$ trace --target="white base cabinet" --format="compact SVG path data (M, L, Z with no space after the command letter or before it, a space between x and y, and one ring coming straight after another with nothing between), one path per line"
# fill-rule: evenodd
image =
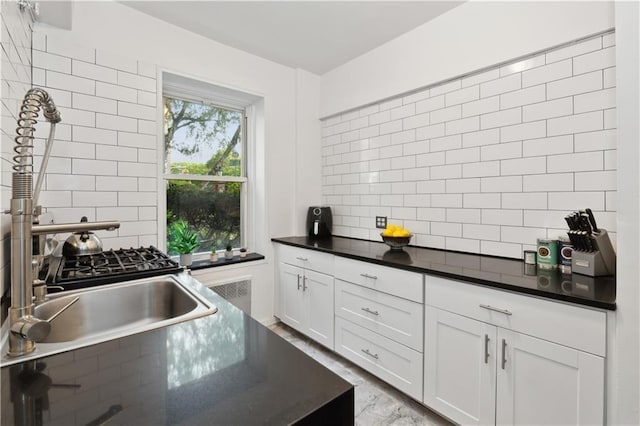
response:
M333 313L334 297L334 280L332 276L320 273L284 263L280 263L281 321L312 338L330 349L334 350L334 317Z
M425 352L424 403L459 424L536 425L596 425L604 423L604 392L605 364L604 353L590 354L585 348L604 348L604 336L598 320L605 321L604 313L586 308L582 314L588 318L582 324L583 337L569 336L577 347L571 347L529 334L538 332L546 337L556 335L559 329L572 330L578 328L577 317L566 317L564 323L549 323L549 317L557 317L565 307L569 312L580 308L508 293L503 293L442 278L427 277L427 302L435 306L427 306L425 312ZM465 316L453 311L452 297L465 290L465 286L472 289L466 293L462 310ZM532 309L541 309L541 313L549 312L548 316L541 315L534 325L526 318ZM481 307L477 311L472 306Z

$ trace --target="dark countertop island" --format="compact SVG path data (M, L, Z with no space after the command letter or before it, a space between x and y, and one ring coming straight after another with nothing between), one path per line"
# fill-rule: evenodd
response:
M196 425L238 425L337 424L354 425L354 387L210 290L208 295L218 308L218 312L209 316L99 344L1 368L1 411L0 424L97 425L109 420L109 425L160 425L173 424Z
M577 274L563 274L558 270L534 270L534 275L527 275L523 261L519 260L425 248L410 246L400 250L392 250L384 243L335 236L327 239L311 239L305 236L272 238L272 242L308 249L320 251L344 257L406 270L460 280L471 283L523 293L563 301L610 310L616 310L616 276L593 277Z

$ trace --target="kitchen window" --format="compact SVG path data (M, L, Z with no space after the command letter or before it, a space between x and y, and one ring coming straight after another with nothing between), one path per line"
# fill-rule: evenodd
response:
M172 246L172 230L177 222L184 222L197 233L199 245L194 252L207 252L213 250L224 250L227 245L237 248L245 245L247 198L247 171L246 114L245 109L226 105L213 99L198 99L165 90L163 98L164 176L166 191L166 240L169 254L178 254Z

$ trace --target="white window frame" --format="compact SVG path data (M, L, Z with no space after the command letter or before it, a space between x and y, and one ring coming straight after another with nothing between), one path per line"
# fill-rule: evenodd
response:
M158 88L160 105L163 105L163 98L167 97L203 104L235 111L240 111L243 115L241 134L242 152L241 176L219 176L175 174L165 173L164 142L163 132L164 124L164 109L159 107L159 125L161 129L159 136L160 156L158 163L160 177L159 182L158 219L159 224L158 245L162 250L166 250L167 244L166 213L166 197L167 183L169 179L188 180L195 180L217 182L238 182L242 184L240 201L241 217L241 247L255 247L256 239L256 230L247 228L249 223L255 223L249 219L255 217L254 207L250 204L249 200L254 200L256 187L252 179L253 170L255 170L255 160L254 156L256 139L255 130L255 107L252 103L259 98L249 94L236 98L228 93L230 89L210 84L197 79L192 79L194 87L178 85L171 85L167 88L163 82L163 72L159 70ZM213 87L219 87L224 94L220 96L215 95L203 96L198 92L199 97L194 96L197 90L195 85L204 84ZM222 101L213 102L212 98L221 99ZM206 252L196 252L196 256L201 255Z

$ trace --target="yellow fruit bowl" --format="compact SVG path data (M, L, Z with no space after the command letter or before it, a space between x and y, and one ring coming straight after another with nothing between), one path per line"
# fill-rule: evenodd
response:
M386 236L381 233L382 240L386 244L393 250L402 250L402 248L408 245L412 237L411 233L407 236Z

